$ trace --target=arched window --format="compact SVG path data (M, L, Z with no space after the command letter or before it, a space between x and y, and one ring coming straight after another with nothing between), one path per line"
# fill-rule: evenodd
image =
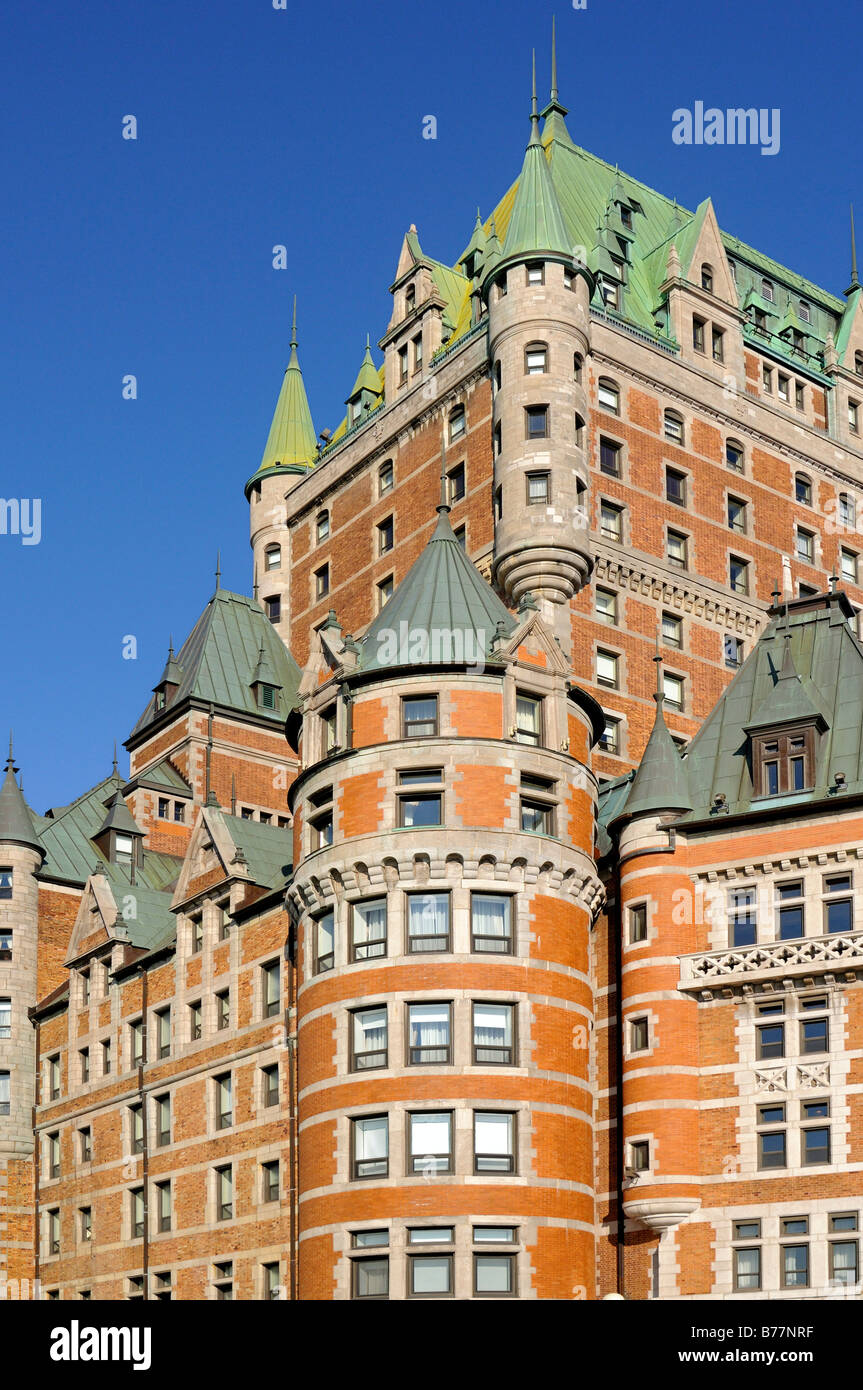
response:
M774 290L772 282L768 278L763 278L761 282L761 292L762 298L769 302L774 302Z
M598 402L601 408L615 415L620 415L620 393L619 388L613 380L606 378L600 378L598 385Z
M727 467L733 471L743 473L744 471L744 449L742 444L736 440L730 439L726 441L725 452Z
M675 411L667 409L664 413L664 433L666 439L682 447L685 440L683 418Z
M795 499L798 503L809 506L812 506L812 484L808 476L802 473L795 474Z
M501 389L502 376L500 359L498 359L494 365L494 382L495 390L498 391Z
M328 538L330 533L330 519L328 510L324 510L318 513L316 520L316 542L319 544Z
M702 289L712 294L713 290L713 271L711 266L707 263L703 263L701 267L701 285Z
M579 353L575 353L573 360L573 376L576 383L580 384L582 379L582 373L583 361L582 357Z
M544 374L548 371L548 348L545 342L535 342L527 345L525 349L525 374L531 375Z
M277 544L273 544L266 547L265 554L265 569L268 571L281 568L281 547Z
M466 428L466 415L464 405L456 406L450 413L449 420L449 439L450 443L454 442L465 434Z

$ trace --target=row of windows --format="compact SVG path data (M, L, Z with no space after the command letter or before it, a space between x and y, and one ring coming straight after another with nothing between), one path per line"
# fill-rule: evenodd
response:
M453 1001L405 1003L405 1041L404 1064L411 1066L453 1064ZM470 1059L474 1065L512 1065L516 1057L516 1008L515 1004L472 1000L472 1042ZM352 1072L366 1071L390 1066L389 1052L390 1010L386 1004L351 1010L349 1020L349 1065Z
M172 1179L153 1182L150 1206L150 1233L165 1234L175 1229L174 1219ZM232 1164L224 1164L211 1169L216 1218L219 1222L234 1218L234 1173ZM276 1159L258 1164L258 1184L255 1196L258 1204L278 1202L281 1196L280 1173L280 1160ZM130 1239L141 1239L145 1232L145 1188L138 1186L127 1191L128 1235ZM49 1208L45 1214L45 1253L50 1256L61 1254L61 1208ZM95 1241L92 1206L82 1206L76 1211L76 1240L82 1244Z
M456 1272L454 1260L454 1227L414 1227L408 1229L405 1277L406 1296L410 1298L453 1297L459 1292L455 1285ZM472 1295L487 1297L517 1297L517 1254L505 1248L518 1244L518 1228L507 1226L473 1226ZM386 1299L390 1297L391 1258L386 1249L390 1242L387 1229L367 1230L351 1233L351 1298L356 1299Z
M176 800L172 802L169 798L159 796L157 806L157 814L159 819L171 819L178 823L184 823L185 817L186 804L184 801Z
M619 621L619 595L617 591L597 585L594 590L594 611L597 619L610 626L617 626ZM663 610L661 614L661 630L663 645L679 650L684 650L684 630L683 619L670 611ZM744 652L744 642L730 634L723 637L723 653L725 665L734 670L742 664Z
M851 933L854 929L853 877L850 873L835 873L823 877L819 911L818 932L807 931L807 909L803 879L784 880L774 885L772 903L764 900L770 893L751 884L727 890L726 905L729 946L746 947L754 944L797 939L814 934ZM648 902L631 904L627 909L628 939L631 944L648 940ZM715 907L713 903L707 905L707 911Z
M599 685L607 689L621 689L621 670L622 656L610 650L597 647L596 656L596 678ZM666 704L677 711L683 711L685 704L685 678L674 674L663 669L663 691Z
M258 1280L259 1297L264 1300L277 1300L285 1297L279 1262L260 1264ZM233 1261L224 1261L213 1264L211 1282L212 1296L218 1301L231 1301L234 1296L234 1270ZM155 1271L150 1274L149 1298L160 1301L171 1301L173 1290L171 1271ZM144 1296L145 1275L127 1277L125 1301L142 1301ZM46 1300L60 1300L60 1289L46 1289ZM93 1291L81 1287L76 1296L82 1300L91 1300Z
M171 1055L173 1012L171 1006L166 1006L153 1013L153 1039L146 1038L142 1018L127 1023L126 1057L130 1068L146 1065L148 1061L163 1060ZM281 1012L281 970L279 961L260 966L260 1018L275 1017ZM224 1031L232 1026L230 989L226 989L214 993L215 1032ZM203 1038L203 1001L198 999L186 1005L187 1027L186 1041L193 1042ZM54 1054L47 1059L47 1090L50 1101L60 1097L60 1054ZM113 1039L107 1036L99 1045L102 1077L113 1072ZM78 1050L79 1083L87 1085L92 1076L90 1046Z
M815 1166L831 1164L831 1128L824 1121L830 1118L830 1103L828 1099L799 1102L799 1127L790 1133L788 1127L789 1105L785 1103L771 1103L758 1106L757 1123L758 1169L782 1169L792 1166ZM797 1164L789 1165L789 1136L795 1140Z
M405 953L451 952L451 898L448 892L432 893L405 893L406 916ZM470 909L470 949L475 953L512 954L514 949L513 898L509 895L472 893ZM384 897L349 904L348 960L358 962L386 956L393 943L388 938L388 900ZM314 920L314 973L322 973L333 968L335 961L335 913L329 912Z
M404 1175L422 1175L426 1177L454 1173L454 1112L447 1110L433 1111L410 1111L406 1113ZM473 1173L477 1175L511 1175L517 1172L517 1116L512 1111L472 1111L473 1133ZM385 1113L351 1118L350 1179L356 1181L392 1176L389 1137L389 1118Z
M784 1289L801 1289L810 1287L810 1220L805 1215L780 1218L778 1244L780 1287ZM848 1234L858 1232L858 1214L854 1212L829 1213L827 1250L829 1279L837 1285L855 1285L860 1278L859 1241ZM735 1290L743 1292L761 1290L763 1286L763 1267L762 1222L759 1218L733 1222L733 1280Z

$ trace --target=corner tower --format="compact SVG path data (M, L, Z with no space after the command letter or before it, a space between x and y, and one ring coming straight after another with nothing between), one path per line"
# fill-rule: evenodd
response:
M592 852L596 787L587 762L603 721L596 702L568 683L567 662L533 604L511 615L463 554L442 501L432 538L360 645L342 633L334 614L321 634L302 683L301 774L293 789L295 875L289 892L297 938L300 1174L300 1298L514 1295L524 1299L594 1297L593 1128L590 1077L594 1017L587 940L599 893Z
M258 469L245 485L245 494L250 507L250 542L252 547L255 595L286 644L290 645L290 609L288 598L292 558L283 496L292 479L304 475L314 466L317 456L315 433L297 352L296 297L294 303L289 357L263 456Z
M482 291L489 310L489 346L494 397L493 422L495 520L494 580L509 600L518 603L529 590L535 595L544 621L552 628L566 654L571 648L569 599L584 586L593 567L589 542L586 361L590 348L589 304L593 288L591 274L575 253L540 138L534 75L530 137L502 251L487 257Z

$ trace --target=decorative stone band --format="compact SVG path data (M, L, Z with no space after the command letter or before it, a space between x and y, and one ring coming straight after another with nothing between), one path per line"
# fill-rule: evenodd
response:
M694 954L680 958L681 972L678 988L685 992L699 992L703 1000L711 999L716 994L732 996L736 993L747 992L757 984L821 978L830 983L840 972L849 983L863 973L863 931L859 931Z
M762 604L743 605L731 602L718 585L714 591L703 579L694 584L694 576L676 573L672 575L647 557L634 558L632 552L626 548L598 542L595 533L590 538L595 551L595 581L606 581L644 597L664 604L683 614L691 614L745 637L753 638L759 635L765 623L766 606Z
M325 863L311 862L305 870L302 864L287 893L288 904L299 917L306 912L326 911L342 898L353 899L401 887L419 888L427 886L440 889L464 882L478 881L491 892L496 884L510 888L535 886L573 897L595 920L605 901L605 886L595 874L570 867L564 870L546 859L530 863L522 857L506 863L491 856L471 860L453 852L444 859L428 855L399 858L389 855L377 863L327 858Z
M830 1086L830 1063L826 1062L788 1064L772 1068L759 1068L754 1072L755 1090L761 1093L776 1093L797 1090L822 1089Z

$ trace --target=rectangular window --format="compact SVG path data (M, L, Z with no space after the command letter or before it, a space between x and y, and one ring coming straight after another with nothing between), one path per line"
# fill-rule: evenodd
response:
M617 690L619 682L618 666L619 662L618 656L598 648L596 656L596 668L598 685Z
M608 625L616 626L618 619L618 609L617 594L613 591L597 588L595 592L595 609L597 618Z
M630 1021L630 1052L645 1051L649 1046L649 1020L644 1016Z
M729 584L733 591L740 594L749 594L749 563L744 559L731 555L729 559Z
M548 424L548 407L544 405L525 406L525 436L528 441L538 439L547 438L549 433Z
M824 928L826 933L851 932L854 927L852 887L851 874L846 874L833 877L825 880L824 889L826 896L824 906Z
M800 561L811 565L814 560L814 534L800 527L796 527L796 558Z
M81 1128L78 1132L79 1136L79 1155L81 1163L89 1163L92 1159L92 1135L90 1126L86 1126Z
M795 939L804 935L804 917L803 884L802 880L778 883L775 892L775 900L777 912L777 940Z
M442 825L442 796L438 792L407 797L398 797L399 813L399 826L404 827L417 827L438 826Z
M618 755L620 751L620 720L608 716L605 721L604 729L599 741L599 748L604 753L612 755Z
M778 393L779 399L787 403L789 400L789 377L779 372L778 377Z
M747 503L742 500L729 495L727 503L728 527L733 531L745 534L747 527Z
M424 738L438 736L438 699L436 695L424 697L409 697L402 700L403 738Z
M530 286L539 286L544 284L544 267L542 263L535 263L527 266L526 271L526 283Z
M695 351L702 353L705 351L705 334L706 322L699 317L693 316L692 322L693 336L693 347Z
M171 1011L170 1006L157 1012L155 1016L156 1027L157 1053L159 1059L169 1057L171 1049Z
M629 930L629 943L636 943L646 941L648 933L647 906L646 902L631 906L628 910Z
M261 1201L265 1203L278 1201L280 1194L280 1167L279 1160L271 1160L261 1164Z
M807 1166L829 1164L831 1160L830 1130L828 1125L810 1128L804 1128L801 1133L802 1143L801 1162ZM804 1116L809 1107L804 1104Z
M217 993L215 997L216 1009L216 1026L218 1031L222 1031L230 1028L230 995L228 990L224 990Z
M261 1069L262 1087L262 1104L266 1108L279 1104L279 1069L277 1063Z
M783 1168L787 1166L786 1133L785 1128L772 1128L758 1131L758 1165L760 1169L773 1168ZM759 1107L759 1124L769 1124L784 1123L785 1113L784 1105Z
M688 558L687 553L688 543L685 535L669 529L667 533L666 544L666 557L669 563L677 568L683 569L687 568Z
M542 701L538 699L519 692L516 699L516 741L533 746L539 746L541 742L542 728Z
M407 1008L408 1040L408 1064L413 1065L446 1064L451 1063L451 1005L447 1003L409 1004Z
M550 473L546 471L540 472L527 472L526 477L526 499L528 505L547 505L550 501Z
M394 527L393 518L389 517L377 526L378 542L378 553L382 555L387 553L392 550L394 542Z
M739 668L743 660L743 640L732 636L726 635L723 640L723 644L725 665L731 669L735 669Z
M169 1094L155 1097L156 1144L161 1147L167 1146L171 1141L171 1104Z
M622 453L620 445L601 436L600 441L600 470L608 476L621 477L621 459Z
M776 1060L785 1056L785 1027L783 1023L757 1025L756 1032L756 1040L757 1048L756 1055L759 1060Z
M841 577L851 583L857 584L858 580L858 558L857 554L843 547L840 551L840 565Z
M7 997L0 999L0 1039L9 1039L11 1036L11 999Z
M316 923L315 942L316 946L315 957L314 973L322 973L332 969L334 964L334 914L330 912L318 918Z
M712 355L714 361L722 362L724 359L724 332L720 329L714 326L712 329Z
M684 709L684 679L666 672L663 676L663 689L665 702L671 709L680 710Z
M144 1126L143 1107L140 1103L129 1107L129 1121L130 1145L132 1153L139 1153L143 1151L145 1146L144 1139Z
M189 1004L190 1040L200 1040L202 1036L202 1009L200 1001Z
M620 542L622 536L622 527L621 523L622 513L622 508L602 500L600 508L600 527L601 533L605 538Z
M803 411L805 408L805 388L801 383L797 382L795 384L795 403L796 409Z
M220 1130L231 1127L233 1123L232 1094L232 1078L230 1072L214 1078L215 1096L216 1129Z
M262 995L262 1012L264 1017L273 1017L279 1014L281 1006L281 975L279 962L275 961L264 965L261 969Z
M545 347L537 345L527 349L525 353L525 372L529 375L544 374L547 370L547 351Z
M351 1121L352 1143L352 1175L354 1179L382 1176L386 1176L388 1172L388 1120L385 1114L355 1119Z
M387 938L387 906L385 897L364 902L354 903L351 908L352 927L351 946L351 957L353 961L364 960L385 955Z
M408 914L408 933L407 948L409 953L436 951L448 951L450 947L450 898L448 893L419 894L407 894Z
M325 564L315 571L314 577L315 599L319 600L328 595L330 587L329 565Z
M423 343L421 335L417 335L412 341L413 351L413 368L415 372L420 370L422 366L423 356Z
M390 460L381 465L378 475L378 491L379 495L383 495L392 489L394 481L394 467Z
M687 497L686 475L672 468L666 468L666 499L676 505L685 506Z
M389 1296L389 1257L385 1255L373 1257L354 1259L351 1263L351 1298L357 1300L386 1300Z
M466 489L465 463L460 463L447 474L448 490L448 500L452 506L465 497Z
M857 1240L848 1240L844 1241L831 1241L829 1245L830 1255L830 1279L836 1283L844 1285L853 1285L857 1283L859 1278L859 1253ZM831 1231L837 1228L832 1224L838 1218L831 1217Z
M763 364L762 367L762 382L763 390L768 394L772 394L772 387L773 369Z
M451 1296L453 1289L453 1254L441 1254L417 1256L413 1255L408 1256L409 1296L424 1298Z
M683 624L680 618L670 612L662 612L662 639L665 645L678 649L682 649L683 643Z
M471 949L475 952L511 953L513 949L512 916L512 898L508 895L496 895L480 893L471 893Z
M514 1141L515 1115L505 1112L488 1112L476 1111L474 1115L474 1169L476 1173L511 1173L515 1171L515 1158Z
M407 381L408 375L408 346L404 345L398 349L397 355L398 359L399 384L402 385Z
M537 802L522 796L520 800L520 821L522 831L542 834L550 837L554 832L554 820L553 807L546 803Z
M756 1290L761 1289L761 1247L754 1246L734 1249L734 1286L737 1291Z
M383 1006L358 1010L351 1013L351 1068L354 1072L387 1066L388 1040L388 1030L387 1007Z
M158 1231L162 1233L172 1231L172 1198L170 1181L155 1183Z
M138 1066L142 1065L144 1060L143 1037L143 1025L141 1020L137 1020L129 1024L130 1052L131 1062L133 1066Z
M83 1207L79 1209L79 1221L80 1241L89 1243L92 1239L92 1209L89 1207Z
M58 1178L61 1172L60 1157L60 1137L59 1132L55 1132L48 1135L48 1158L47 1167L48 1177L52 1179Z
M130 1233L132 1239L142 1238L144 1234L144 1188L131 1189L129 1196L130 1218Z
M216 1182L216 1203L218 1220L231 1220L233 1216L233 1172L231 1164L219 1167L215 1170Z
M84 1048L79 1051L80 1079L82 1084L87 1084L90 1079L90 1059L89 1048Z
M507 1004L473 1002L473 1060L475 1065L512 1065L514 1060L515 1005Z
M203 940L203 923L202 916L199 914L190 918L190 954L196 954L202 950Z
M408 1152L409 1172L430 1175L438 1173L448 1173L452 1171L452 1123L453 1117L451 1112L416 1112L408 1114L409 1134Z

